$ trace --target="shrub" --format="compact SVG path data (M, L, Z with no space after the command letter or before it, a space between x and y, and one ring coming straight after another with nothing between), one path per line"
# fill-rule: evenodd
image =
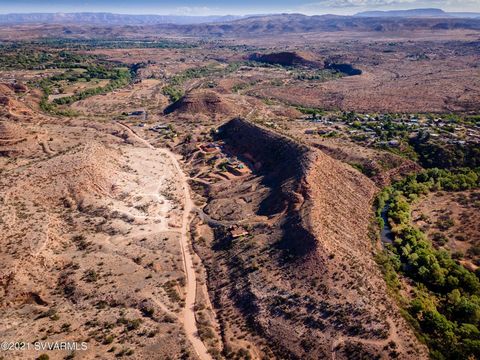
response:
M83 279L87 282L95 282L98 280L99 276L96 271L92 269L89 269L85 271Z

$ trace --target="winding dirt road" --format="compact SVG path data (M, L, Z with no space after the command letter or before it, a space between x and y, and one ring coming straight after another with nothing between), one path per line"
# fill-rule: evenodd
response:
M186 292L185 307L183 313L183 321L186 334L198 356L202 360L212 360L204 344L198 336L198 330L194 310L196 291L196 276L191 253L188 244L189 235L190 215L193 208L193 204L190 195L187 179L179 165L177 157L173 153L166 149L159 149L169 157L177 170L178 178L182 184L184 196L184 207L181 231L180 243L184 261L184 266L186 277Z
M156 150L165 154L170 159L176 170L178 179L183 189L183 195L184 199L183 210L182 225L180 231L180 244L183 257L184 268L186 279L186 292L185 307L180 318L183 322L187 338L191 343L196 353L200 360L213 360L208 352L206 347L198 335L198 329L194 310L196 295L196 287L197 283L195 270L193 266L193 255L190 250L189 245L189 236L190 216L193 209L193 203L190 196L188 180L180 166L177 156L167 149L162 149L158 148ZM117 121L118 124L150 149L155 149L149 142L142 138L131 128Z

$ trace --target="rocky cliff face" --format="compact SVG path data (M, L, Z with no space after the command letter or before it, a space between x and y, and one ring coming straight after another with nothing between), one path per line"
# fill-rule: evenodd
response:
M222 228L216 228L209 259L205 261L209 274L212 299L223 309L219 317L225 340L230 332L245 331L245 342L255 346L255 353L290 359L346 358L347 354L362 354L370 358L388 358L395 355L401 358L426 357L426 353L400 316L394 303L388 298L384 282L373 258L374 249L368 232L371 216L371 204L376 188L372 181L350 167L316 150L240 119L234 119L221 127L219 136L224 140L231 152L250 160L256 170L256 176L211 191L210 204L221 201L225 207L243 201L244 212L235 219L239 224L248 224L249 236L233 240ZM266 219L262 222L253 221L260 216ZM205 248L199 251L205 254Z
M282 194L286 199L292 196L291 191L295 185L304 178L312 160L313 160L308 147L268 130L257 126L244 120L238 118L230 121L219 129L220 136L234 152L252 161L258 173L263 176L263 183L267 185L272 189L283 189Z

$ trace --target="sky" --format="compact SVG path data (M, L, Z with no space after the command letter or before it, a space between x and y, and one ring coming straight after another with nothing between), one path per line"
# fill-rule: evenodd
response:
M295 0L291 1L285 0L245 0L229 1L207 0L0 0L0 13L29 12L109 12L127 14L197 15L223 15L227 14L236 15L276 13L301 13L309 15L330 13L334 14L347 15L367 10L381 10L404 9L432 7L439 8L448 11L469 11L480 12L480 0Z

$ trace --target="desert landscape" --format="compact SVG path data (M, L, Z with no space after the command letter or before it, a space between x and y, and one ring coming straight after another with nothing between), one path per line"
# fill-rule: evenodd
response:
M480 17L437 12L430 13L360 14L356 16L308 16L297 14L226 17L165 17L106 14L13 14L0 16L0 318L1 359L414 359L480 359L480 21Z

